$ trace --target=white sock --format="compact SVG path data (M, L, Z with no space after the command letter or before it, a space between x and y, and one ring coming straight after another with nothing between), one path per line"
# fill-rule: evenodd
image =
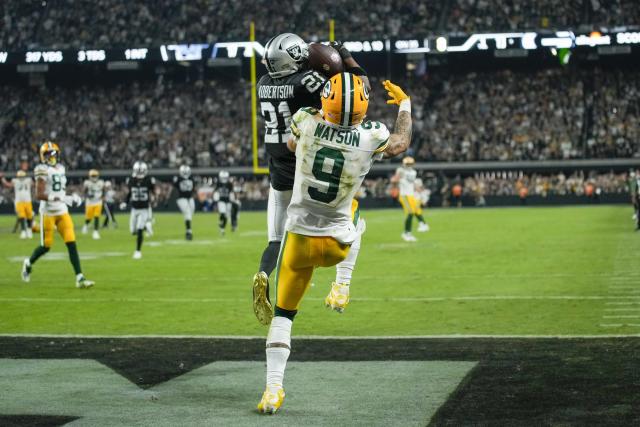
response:
M76 280L78 281L84 278L83 274L81 273L80 273L76 275Z
M287 361L290 354L290 348L292 321L286 317L276 316L271 323L266 343L266 354L267 364L266 385L282 385Z
M350 248L347 256L344 261L340 262L336 267L336 278L335 282L339 284L344 284L349 285L355 266L356 260L358 256L359 251L361 242L361 236L360 234L353 243Z

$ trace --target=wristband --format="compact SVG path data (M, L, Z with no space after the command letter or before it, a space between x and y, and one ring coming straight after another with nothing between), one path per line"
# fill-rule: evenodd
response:
M405 111L409 113L411 113L411 103L410 98L405 98L407 99L402 100L399 105L399 112Z

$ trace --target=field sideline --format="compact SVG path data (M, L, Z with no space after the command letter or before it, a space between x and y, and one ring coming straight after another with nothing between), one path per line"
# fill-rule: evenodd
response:
M631 209L625 206L589 207L438 210L426 212L432 231L417 235L419 242L412 244L400 241L403 217L399 210L364 211L367 228L352 285L352 302L343 316L328 311L321 305L336 270L318 269L295 323L294 336L370 337L375 336L578 336L640 335L640 267L634 259L640 248L640 235L632 231ZM53 250L35 266L31 284L23 284L19 279L20 260L31 253L38 240L24 241L9 233L14 217L0 216L0 305L0 334L87 335L264 336L267 330L256 322L251 310L250 283L265 243L265 213L241 213L239 231L221 238L217 233L217 215L199 213L194 220L195 241L183 241L183 224L179 214L157 214L154 237L146 239L141 262L130 259L135 240L127 233L128 217L120 213L120 229L103 231L100 242L78 234L78 243L86 275L97 282L96 287L88 291L76 290L63 243L56 237ZM74 220L78 232L83 220L78 216Z

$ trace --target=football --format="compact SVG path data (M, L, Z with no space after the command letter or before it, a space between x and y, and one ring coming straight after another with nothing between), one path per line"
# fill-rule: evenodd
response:
M309 44L309 64L311 68L319 72L325 76L330 77L345 70L344 66L341 58L337 50L330 46L329 46L314 42Z

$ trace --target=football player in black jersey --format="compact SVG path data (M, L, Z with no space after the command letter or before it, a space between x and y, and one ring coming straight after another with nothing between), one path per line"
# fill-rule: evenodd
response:
M186 240L192 240L193 237L191 225L193 216L195 211L195 202L193 196L195 185L194 181L191 175L191 168L187 165L181 165L179 169L179 175L173 178L173 183L178 194L176 202L184 217L186 230Z
M122 203L121 209L125 208L128 203L131 207L130 226L130 230L132 234L137 236L136 245L136 249L133 255L134 260L142 258L141 249L143 241L143 233L150 218L151 212L151 202L154 194L155 186L155 178L147 176L148 171L148 167L146 163L142 161L138 161L134 163L132 176L127 178L126 182L128 189L127 201Z
M269 324L272 317L268 279L276 264L287 216L286 211L291 198L294 180L296 159L294 154L287 147L287 142L291 135L291 116L303 107L321 108L320 94L327 78L308 67L308 45L298 36L291 33L284 33L274 37L266 44L263 62L269 73L261 77L257 85L257 91L260 102L261 112L265 122L265 147L269 156L270 189L268 199L268 245L263 252L258 273L253 277L254 312L258 320L264 324ZM360 238L351 247L348 258L337 266L336 284L349 285L360 245ZM370 85L365 72L352 57L349 51L340 43L331 44L340 54L346 71L361 77L370 90Z
M232 184L230 181L228 171L223 170L219 172L217 184L214 193L214 199L217 203L217 207L219 214L219 226L220 234L224 236L227 222L232 213L232 202L235 201L235 197ZM231 230L235 231L235 227Z

